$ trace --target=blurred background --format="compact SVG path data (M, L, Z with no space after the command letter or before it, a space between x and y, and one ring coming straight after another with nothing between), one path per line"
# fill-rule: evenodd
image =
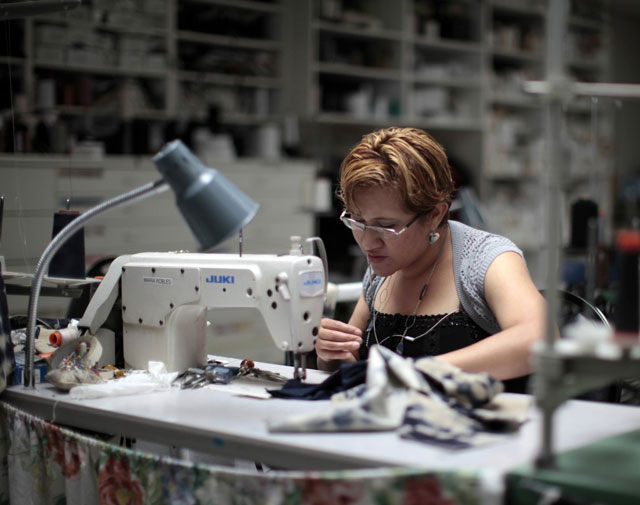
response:
M262 205L258 216L244 231L245 252L286 253L290 235L321 236L328 251L330 281L359 281L366 265L349 232L337 219L341 210L333 197L340 160L364 133L389 125L417 126L429 132L446 147L461 191L452 211L455 219L508 236L522 248L535 281L544 288L546 259L545 200L546 149L544 101L522 92L522 82L546 78L547 0L164 0L85 0L80 7L63 12L0 22L0 194L3 198L0 244L3 271L32 272L52 233L54 214L66 209L80 211L158 177L150 158L165 142L179 137L208 165L221 171ZM575 97L563 104L561 145L563 150L562 261L561 283L568 289L590 299L605 311L611 309L616 283L614 236L617 229L638 227L640 106L637 100ZM637 49L640 45L640 2L633 0L571 0L564 44L551 50L562 52L566 75L581 82L640 83ZM84 269L96 275L117 255L145 251L196 250L196 244L167 194L94 220L84 231ZM239 333L252 327L245 319L221 316L219 333ZM41 300L41 311L53 314L65 310L70 300L52 295ZM27 296L9 296L12 313L26 312ZM236 238L222 245L218 251L236 251Z

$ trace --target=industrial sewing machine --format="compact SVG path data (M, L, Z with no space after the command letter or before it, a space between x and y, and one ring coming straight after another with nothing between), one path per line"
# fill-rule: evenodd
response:
M259 310L276 346L282 350L293 352L296 378L305 378L305 355L313 349L323 311L326 288L326 269L321 258L311 254L303 254L300 237L291 237L291 250L285 255L256 254L144 253L117 257L112 263L104 279L93 296L79 324L95 333L106 319L118 295L118 285L121 285L124 359L127 368L146 369L150 360L164 362L169 371L181 371L206 363L206 340L207 310L211 308L255 308Z

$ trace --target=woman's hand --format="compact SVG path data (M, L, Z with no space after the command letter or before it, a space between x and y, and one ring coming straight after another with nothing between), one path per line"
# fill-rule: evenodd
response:
M362 342L362 332L360 328L340 321L327 318L322 318L319 333L315 344L315 348L318 358L324 362L335 361L348 361L352 362L356 361L356 357L360 346Z

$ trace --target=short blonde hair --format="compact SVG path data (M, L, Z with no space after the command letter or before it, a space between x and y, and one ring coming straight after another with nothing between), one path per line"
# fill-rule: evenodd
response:
M339 187L337 195L346 209L355 210L354 195L357 189L369 187L380 187L389 188L396 191L408 211L418 214L425 214L433 210L439 202L451 203L455 189L450 165L443 147L427 133L417 128L390 127L369 133L350 151L341 164Z

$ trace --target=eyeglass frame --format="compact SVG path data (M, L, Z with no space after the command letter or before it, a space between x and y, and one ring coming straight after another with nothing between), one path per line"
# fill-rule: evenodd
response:
M344 209L339 218L345 226L354 232L361 232L363 233L368 229L379 235L383 238L385 238L385 234L391 234L391 236L387 236L387 238L396 238L401 235L420 217L425 214L420 213L416 214L410 221L410 222L398 231L392 228L388 228L377 226L367 225L356 220L351 217L347 217L346 214L348 213L346 209Z

